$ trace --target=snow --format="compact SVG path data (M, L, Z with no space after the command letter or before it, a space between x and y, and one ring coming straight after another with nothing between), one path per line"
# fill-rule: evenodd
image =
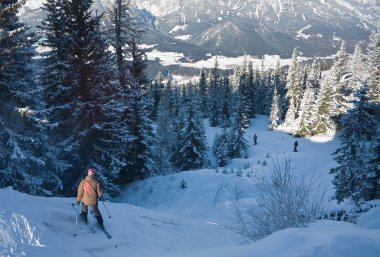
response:
M305 31L311 28L312 27L311 25L307 25L307 26L303 28L296 32L297 36L296 34L296 38L302 38L306 39L310 38L311 35L308 35L304 34L304 30Z
M358 225L365 228L371 229L380 229L380 207L375 207L377 208L374 208L369 211L361 216L358 221ZM380 206L380 201L378 201L376 206Z
M306 175L316 172L322 181L328 184L327 198L332 196L331 176L328 170L336 165L331 155L339 145L338 135L333 134L308 138L297 138L299 145L299 152L293 153L293 144L296 139L286 133L286 128L273 131L268 130L268 117L258 115L252 122L246 133L246 138L250 143L247 159L234 159L226 168L229 174L224 174L224 168L205 169L155 177L134 183L126 187L121 195L112 203L105 203L112 218L109 218L103 204L98 205L105 220L105 224L113 237L110 241L99 229L93 217L89 217L97 232L93 235L84 224L79 221L77 234L74 238L75 213L70 204L76 200L72 198L47 198L31 196L17 192L10 188L0 189L0 256L40 256L45 257L82 256L115 256L142 257L146 256L169 257L247 257L255 256L266 257L358 257L380 257L380 207L376 207L360 216L357 225L345 222L325 221L318 221L305 227L282 230L254 243L246 243L244 239L225 227L231 225L233 217L227 201L229 192L238 189L242 191L239 204L249 208L255 201L251 188L251 178L247 177L254 169L257 176L271 168L272 163L267 153L279 159L290 158L298 174ZM216 132L222 131L220 128L211 128L205 121L207 141L210 147ZM253 133L258 135L258 144L253 147L252 142ZM237 169L243 170L242 176L237 176ZM182 180L188 185L185 189L181 187ZM373 201L373 205L380 206L380 201ZM261 165L266 160L267 166Z
M183 62L180 60L184 57L183 53L175 52L162 52L158 50L154 49L154 50L146 52L147 58L152 61L159 59L160 63L165 66L174 65L178 65L184 67L194 68L203 69L201 68L209 69L213 68L215 63L215 57L210 55L208 59L195 62ZM285 66L290 64L291 59L282 59L277 55L264 55L262 59L251 56L228 57L226 56L217 56L218 61L220 69L225 70L234 68L242 65L245 59L251 61L254 67L260 67L263 59L266 69L275 69L278 61L279 61L281 66ZM190 39L191 35L184 35L176 37L181 40L186 40ZM298 60L305 60L308 58L302 58L302 57Z
M183 35L179 36L176 36L175 38L180 40L184 40L185 41L190 39L193 35Z
M181 26L177 25L168 33L170 34L176 32L180 30L185 30L187 26L187 24Z

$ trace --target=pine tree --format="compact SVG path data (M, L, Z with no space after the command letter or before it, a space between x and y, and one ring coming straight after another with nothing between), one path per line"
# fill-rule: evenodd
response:
M281 116L280 112L280 108L279 97L277 90L277 86L275 86L274 89L273 97L272 101L270 117L270 123L269 128L272 129L272 130L277 128L279 124Z
M249 122L245 112L245 106L239 100L238 108L236 112L236 119L231 129L230 136L231 158L238 158L245 157L247 154L248 143L246 139L244 137L246 131L247 125Z
M243 64L239 73L240 77L239 78L239 85L238 87L240 92L240 96L243 102L244 102L245 110L246 114L248 118L252 118L255 116L257 107L257 94L258 94L254 79L254 74L252 62L248 61L246 55L244 58Z
M207 118L209 115L209 102L208 91L207 77L206 73L204 69L202 69L201 72L199 80L199 90L201 109L204 118Z
M170 116L171 108L170 103L170 99L172 92L170 87L166 87L162 94L158 108L157 127L157 141L158 145L157 148L158 154L157 169L159 174L168 174L172 169L170 159L172 155L172 151L174 143L173 140L174 136L172 120L174 118Z
M130 73L133 81L136 81L139 85L143 85L146 86L149 82L147 78L146 70L147 66L147 59L145 54L143 50L138 47L137 42L140 38L135 38L131 43L131 52L132 62L129 68Z
M367 51L368 55L368 90L369 102L372 108L372 114L376 117L378 122L380 122L380 57L380 29L378 28L377 30L372 32L370 36L370 40ZM375 167L375 171L371 174L372 188L371 193L372 191L371 199L376 199L380 197L380 136L380 132L378 131L372 147L369 151L374 154L371 157L371 164Z
M140 37L142 32L137 23L130 10L130 0L114 0L112 7L108 9L105 15L106 27L108 42L114 50L113 59L117 68L117 75L119 83L122 87L128 87L129 75L129 65L127 60L132 57L133 48L136 48L135 43L135 39Z
M304 92L304 94L301 103L296 124L298 124L296 126L298 129L297 134L301 136L313 135L312 134L312 125L314 121L313 117L315 116L314 110L313 106L315 105L315 91L309 85Z
M375 31L373 31L370 37L370 41L368 45L368 62L369 76L368 80L369 94L370 100L379 105L380 103L380 28L379 28Z
M314 59L311 66L310 71L308 75L308 79L316 81L321 79L321 70L320 63L315 59Z
M152 102L152 106L150 111L152 119L155 120L157 119L159 110L159 106L163 92L165 86L163 82L163 78L161 73L158 73L158 74L152 83L150 83L150 87L149 94L150 97Z
M295 47L292 57L291 63L288 71L287 82L287 90L286 97L289 101L289 105L288 109L286 113L285 122L285 126L289 127L291 133L296 129L292 127L295 123L297 116L302 95L302 88L300 74L300 69L297 58L298 58L298 51Z
M178 141L178 146L173 156L173 163L178 170L191 170L205 168L210 165L206 155L207 149L206 139L202 116L199 109L199 104L194 96L193 87L190 85L187 92L188 96L184 96L184 99L180 116L184 118L181 119L183 123L181 129L177 131L176 137Z
M221 88L222 90L222 97L221 112L220 125L225 128L230 126L231 125L230 114L230 101L232 92L231 91L229 79L226 75L223 80L223 84Z
M353 94L359 90L361 86L363 81L365 81L366 77L369 76L365 73L367 73L364 60L364 56L362 52L362 50L359 44L357 44L355 48L355 50L348 63L348 68L352 75L351 76L347 85L346 90L347 88L347 94L349 95L349 99L351 102L354 98Z
M156 165L157 161L157 144L152 126L153 122L149 117L147 98L145 94L145 91L142 86L135 82L131 88L130 97L131 97L128 108L127 124L131 140L128 144L126 155L127 165L122 171L121 178L123 184L132 181L150 177L157 174L158 170Z
M239 118L242 118L238 121L241 122L244 129L248 128L250 124L249 118L250 110L250 106L251 106L249 98L250 96L248 78L249 73L248 72L248 68L246 58L241 69L240 76L238 91L238 108L237 113Z
M231 135L230 136L231 130L224 129L222 133L215 136L212 149L218 165L219 167L223 167L227 165L231 160L233 153L232 155Z
M284 120L285 118L287 106L287 102L286 95L287 91L286 87L287 83L286 84L287 73L287 69L283 68L281 68L279 59L277 62L276 68L274 72L274 85L277 89L277 92L279 96L280 117L280 120Z
M132 138L128 145L128 150L126 155L127 165L122 173L123 183L124 183L134 180L146 178L157 174L157 168L156 164L158 160L157 153L157 143L152 125L153 123L149 116L149 107L152 103L149 100L146 88L148 81L145 70L147 66L145 54L137 48L137 38L131 42L131 52L132 60L129 69L131 77L130 82L130 92L128 93L129 99L127 103L127 125L129 132L129 134Z
M210 112L210 118L209 118L211 127L214 127L219 125L220 117L220 91L222 78L220 73L219 66L217 58L215 58L215 62L214 67L211 71L210 76L209 82L210 88L209 100L210 104L209 110Z
M11 0L0 2L0 158L0 187L11 186L17 190L32 194L45 195L52 195L59 192L63 188L59 176L65 164L54 155L54 148L48 144L46 135L47 127L46 118L41 109L43 105L39 86L34 79L36 63L33 59L35 53L33 45L36 40L35 35L29 32L29 28L20 21L17 13L25 1Z
M327 131L335 129L335 124L331 117L332 117L332 91L331 86L333 82L333 78L329 75L331 71L329 71L322 80L320 92L319 92L316 103L317 103L316 111L316 115L314 124L312 124L312 134L322 134L327 132Z
M339 50L337 53L337 59L331 69L330 76L333 78L332 83L332 113L333 117L339 125L341 116L346 112L349 107L349 101L347 98L347 90L345 82L343 80L343 76L347 70L348 59L348 55L346 51L346 45L344 41L343 41Z
M250 61L248 65L247 84L248 97L249 101L248 100L249 108L249 114L248 112L249 117L254 118L257 113L258 106L257 108L258 94L257 83L255 83L255 80L253 66L252 62Z
M121 92L113 76L114 72L110 62L110 55L106 41L101 32L99 24L101 17L93 14L91 9L92 1L84 0L73 0L71 1L49 1L45 6L48 14L43 26L45 37L44 44L52 46L45 59L46 71L43 75L44 91L49 111L49 119L56 125L51 131L51 144L59 147L59 155L70 163L71 167L66 170L64 183L67 194L71 194L85 169L90 166L97 168L99 176L106 188L109 195L116 195L119 191L118 183L119 171L125 165L122 154L125 149L123 146L127 137L125 128L119 122L123 107L120 99Z
M375 191L378 187L378 181L374 180L376 177L376 167L371 161L372 148L373 140L377 132L377 122L371 112L371 105L368 104L367 88L365 84L356 96L360 99L354 102L354 108L349 110L342 120L343 126L341 137L342 146L333 154L337 156L334 159L338 162L339 166L330 170L334 176L333 183L336 189L335 197L338 201L342 201L348 197L358 203L362 201L373 199L379 193Z
M265 115L265 103L267 84L266 85L267 79L266 81L267 74L265 70L265 68L263 60L262 61L260 70L257 66L256 69L255 78L255 82L257 89L257 113L264 115Z

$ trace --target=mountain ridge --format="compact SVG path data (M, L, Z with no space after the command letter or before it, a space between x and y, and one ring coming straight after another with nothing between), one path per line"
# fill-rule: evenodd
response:
M141 43L149 45L154 45L154 49L165 52L168 48L176 52L186 53L189 60L196 60L205 59L208 54L235 57L247 54L254 56L262 56L267 53L289 58L295 46L305 56L329 56L336 53L342 41L346 41L348 51L352 51L356 44L360 44L364 47L372 30L376 29L380 24L380 7L378 1L372 0L321 0L317 1L305 0L220 0L216 2L211 0L132 0L133 10L145 28L146 32ZM28 0L20 17L29 25L35 28L44 17L41 7L44 1ZM105 11L112 4L113 0L94 0L94 8L100 13Z

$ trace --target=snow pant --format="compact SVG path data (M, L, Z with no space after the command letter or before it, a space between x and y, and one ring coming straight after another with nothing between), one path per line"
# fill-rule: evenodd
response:
M91 205L91 207L100 226L103 226L103 220L102 216L100 212L97 204L93 205ZM81 209L82 213L81 214L85 220L87 220L88 210L88 206L86 205L82 202L82 206Z

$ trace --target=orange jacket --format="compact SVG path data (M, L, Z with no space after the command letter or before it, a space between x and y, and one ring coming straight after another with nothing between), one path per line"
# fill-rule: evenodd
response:
M98 182L94 176L86 176L86 178L81 181L78 188L77 198L77 202L83 201L83 204L90 206L95 205L98 203L98 198L103 196L102 195L102 189L100 183L101 182Z

